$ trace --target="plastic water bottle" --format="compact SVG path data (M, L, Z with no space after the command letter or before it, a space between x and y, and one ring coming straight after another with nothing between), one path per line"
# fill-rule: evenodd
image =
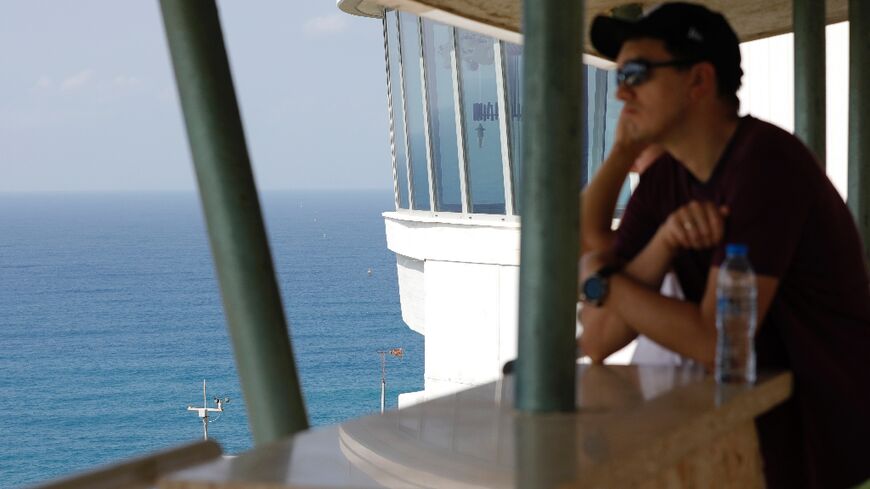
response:
M747 245L729 243L726 247L726 259L720 267L717 280L717 300L716 325L718 334L715 364L715 378L718 383L753 383L756 379L756 362L754 346L754 335L757 324L757 289L755 275L748 260Z

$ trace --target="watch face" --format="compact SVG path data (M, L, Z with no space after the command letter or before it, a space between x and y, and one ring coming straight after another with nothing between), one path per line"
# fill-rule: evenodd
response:
M594 302L600 300L604 294L604 288L601 277L593 276L585 281L583 288L583 293L587 300Z

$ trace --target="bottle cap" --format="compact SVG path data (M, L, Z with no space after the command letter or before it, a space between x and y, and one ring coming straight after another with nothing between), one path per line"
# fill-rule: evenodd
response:
M730 243L726 245L726 256L747 256L748 252L748 246L744 244Z

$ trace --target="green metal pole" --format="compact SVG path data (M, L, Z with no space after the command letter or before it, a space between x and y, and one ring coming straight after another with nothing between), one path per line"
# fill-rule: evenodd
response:
M519 301L518 357L516 367L516 408L525 411L569 411L574 409L575 383L575 338L579 236L579 219L580 165L584 133L581 118L583 75L581 58L583 37L583 1L543 0L524 1L524 95L525 105L523 134L524 164Z
M536 414L524 413L515 417L514 432L514 457L516 481L516 487L526 489L549 489L572 486L577 483L580 475L579 467L583 451L589 448L584 444L587 440L595 442L594 426L582 425L577 416L563 413Z
M794 54L794 111L795 133L815 154L822 168L825 169L826 153L826 48L825 25L825 0L793 0Z
M853 214L864 244L865 258L870 258L870 66L862 57L870 51L870 3L865 0L849 0L849 8L849 84L849 135L848 178L848 205Z
M307 428L308 423L262 216L223 40L217 8L213 0L160 0L161 8L201 196L211 246L214 257L238 371L255 444L264 444Z

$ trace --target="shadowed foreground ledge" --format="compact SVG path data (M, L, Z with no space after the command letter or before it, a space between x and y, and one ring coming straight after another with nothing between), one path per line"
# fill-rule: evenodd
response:
M279 442L249 451L235 458L214 461L171 474L160 482L160 489L229 488L267 489L310 487L488 487L499 488L522 487L734 487L747 488L764 486L757 440L753 420L791 396L792 377L791 373L762 373L756 386L718 386L699 369L684 367L604 366L579 366L575 414L526 415L512 409L513 387L512 377L401 410L354 420L340 425L313 429Z

